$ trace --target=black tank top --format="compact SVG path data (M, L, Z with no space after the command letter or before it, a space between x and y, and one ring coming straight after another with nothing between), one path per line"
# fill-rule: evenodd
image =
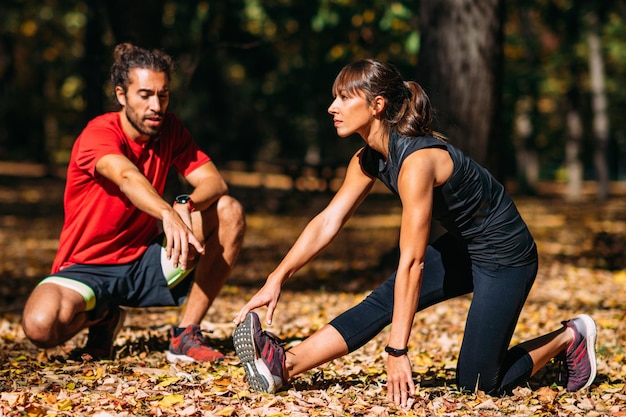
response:
M361 162L363 169L369 174L379 179L394 193L398 196L398 177L403 161L413 152L427 148L440 148L448 151L454 164L454 169L450 178L443 185L434 188L433 207L432 215L449 233L465 242L473 262L483 266L492 268L524 266L537 261L537 252L534 240L511 198L505 191L503 186L484 168L450 144L431 137L404 137L393 131L389 139L389 156L386 162L380 153L366 146L362 155Z

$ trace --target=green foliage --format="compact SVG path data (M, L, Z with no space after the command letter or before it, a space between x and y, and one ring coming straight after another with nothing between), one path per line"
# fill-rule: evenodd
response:
M344 64L362 57L376 57L394 63L408 79L414 76L420 42L418 23L419 0L320 0L301 2L293 0L164 0L159 44L178 60L172 107L187 123L195 137L220 165L236 159L251 165L260 160L286 166L307 163L343 164L359 145L357 140L338 140L326 110L332 98L330 88L336 74ZM116 38L104 1L14 0L0 4L0 158L65 163L73 140L96 109L109 109L107 75ZM578 91L588 139L591 120L587 74L586 17L592 2L570 0L561 2L508 0L506 24L503 141L515 142L514 121L521 108L531 103L534 132L533 145L539 152L546 177L551 179L564 157L566 96L571 89ZM610 107L613 177L626 176L619 168L626 157L626 124L621 116L626 102L626 92L622 85L626 70L624 1L606 3L601 11L602 37ZM88 32L98 28L97 49L86 41ZM590 140L585 139L586 151L591 148ZM426 27L435 22L420 22Z
M603 9L598 3L572 0L555 2L539 1L516 1L518 7L510 7L507 19L505 49L506 58L505 83L505 105L509 112L506 123L514 141L520 139L515 137L513 119L520 114L520 108L534 107L530 112L534 129L534 147L538 151L544 179L556 179L564 164L566 133L566 113L571 107L571 99L575 101L582 116L584 126L583 151L580 156L585 166L587 180L594 177L592 160L593 150L591 100L588 69L589 62L588 49L589 17L592 10L600 14L602 43L611 130L609 161L613 179L625 179L626 174L621 167L626 160L626 126L622 117L626 96L622 86L626 68L623 53L626 36L624 29L624 1L612 2Z

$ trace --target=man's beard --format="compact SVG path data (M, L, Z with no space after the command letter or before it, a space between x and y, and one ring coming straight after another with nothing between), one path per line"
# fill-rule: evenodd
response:
M160 133L161 129L161 124L159 127L151 128L140 123L142 119L134 112L129 110L128 106L125 110L127 119L132 126L139 132L143 135L152 137L156 136Z

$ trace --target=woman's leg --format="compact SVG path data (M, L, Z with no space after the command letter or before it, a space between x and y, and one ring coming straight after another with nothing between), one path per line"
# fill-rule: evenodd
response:
M299 344L290 349L285 352L285 377L288 380L299 374L326 363L349 353L347 345L341 334L333 327L327 324Z
M533 367L533 360L525 350L517 348L508 350L509 345L520 314L537 272L537 264L522 267L492 270L474 267L474 292L466 323L464 338L459 356L457 371L457 380L459 388L473 391L478 388L490 394L498 395L510 387L518 385L530 377Z
M395 272L360 303L340 315L302 342L286 352L286 366L289 378L340 357L359 348L373 338L385 327L390 324L393 310L393 294L395 279ZM472 291L471 267L466 250L453 238L446 235L427 248L423 279L418 306L418 311L438 303Z

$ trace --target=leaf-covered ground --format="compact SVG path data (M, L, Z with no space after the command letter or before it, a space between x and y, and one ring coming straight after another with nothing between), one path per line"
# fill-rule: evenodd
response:
M285 390L273 396L249 391L231 342L233 315L261 284L309 218L328 196L279 195L270 215L263 205L263 196L252 197L247 190L236 191L248 208L248 230L245 245L233 276L203 322L208 338L227 355L227 360L215 365L170 365L166 360L167 332L178 316L177 308L131 310L116 343L116 360L96 362L69 361L68 352L85 342L84 332L61 347L42 351L26 341L19 323L23 302L39 278L46 274L55 252L60 225L62 186L55 180L22 181L18 184L0 180L0 364L0 416L183 416L304 415L337 416L411 415L420 416L626 416L626 360L624 344L626 337L626 199L615 199L605 203L566 204L557 199L515 198L538 243L541 259L539 276L523 312L514 336L514 343L554 330L562 321L583 312L591 314L598 322L598 375L590 390L567 394L559 380L557 365L549 366L511 396L496 398L479 393L462 394L455 390L454 369L469 298L462 297L417 314L409 350L418 389L412 408L399 409L385 399L385 356L383 352L388 330L358 351L296 378ZM399 207L384 196L373 197L362 207L329 249L285 287L271 330L294 345L342 311L359 300L390 271L398 235Z

